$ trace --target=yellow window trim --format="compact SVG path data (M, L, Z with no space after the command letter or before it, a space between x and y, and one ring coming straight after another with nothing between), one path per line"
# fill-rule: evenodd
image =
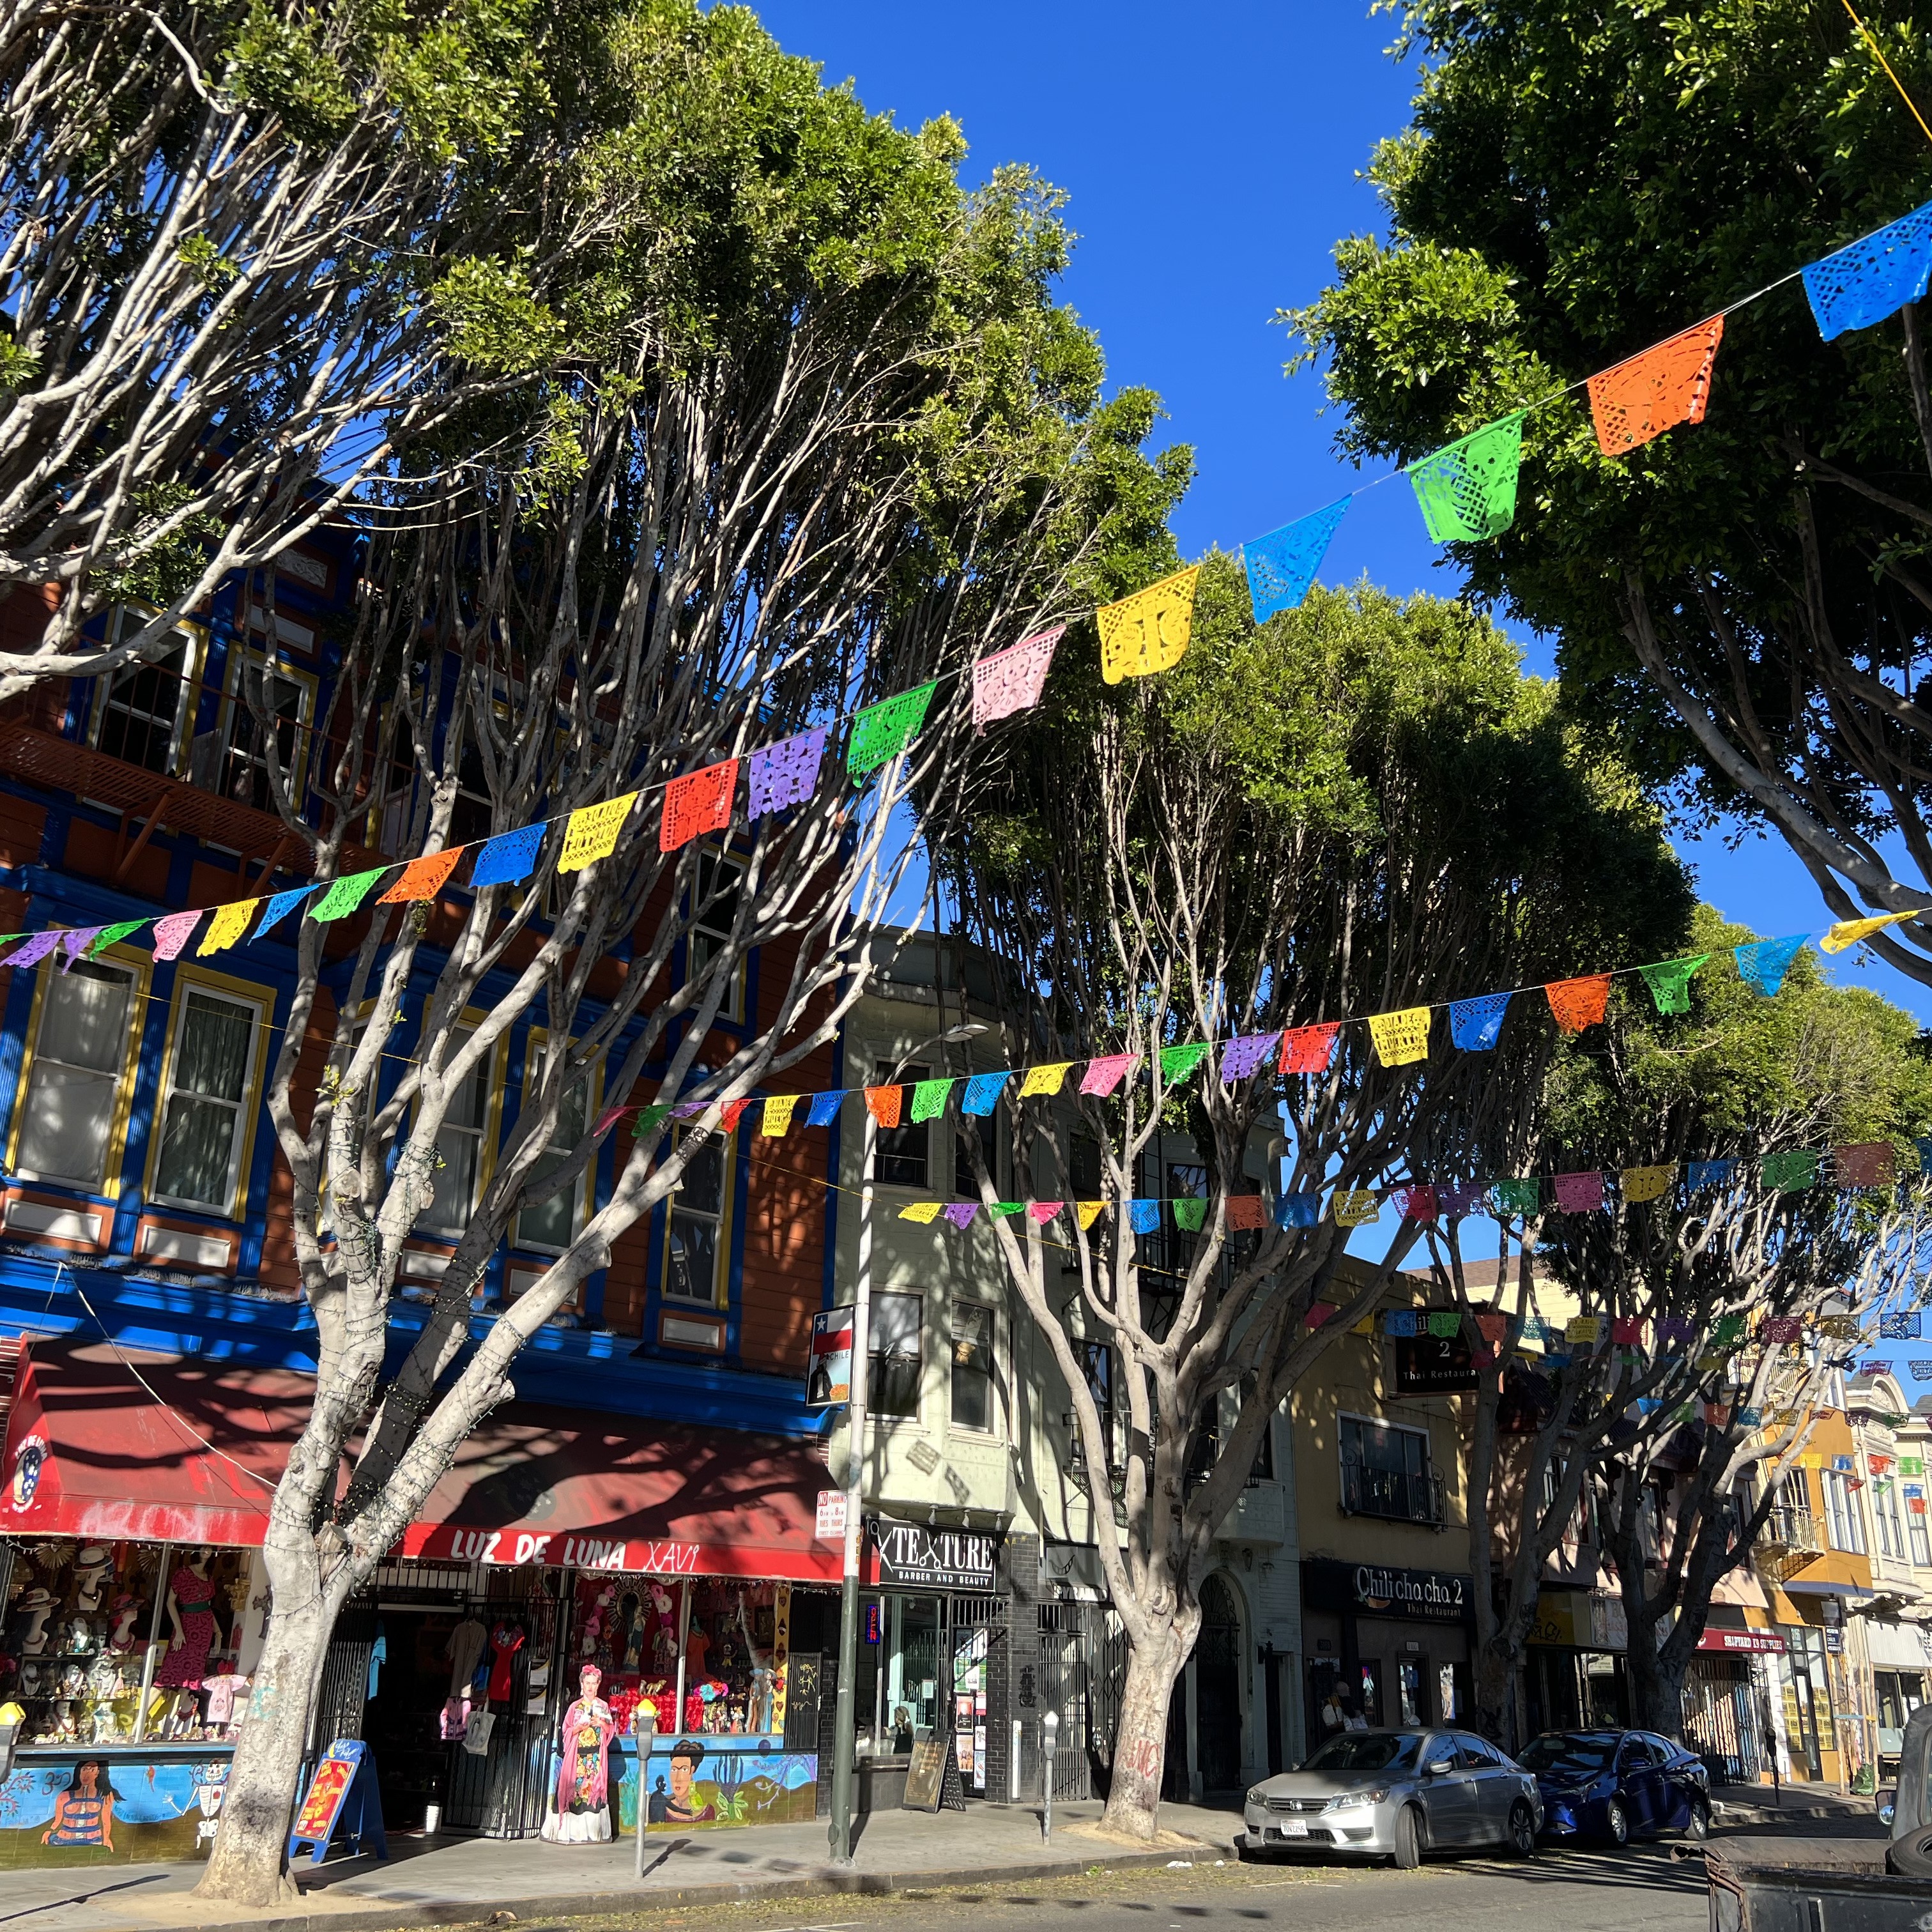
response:
M660 1307L676 1310L710 1308L714 1311L728 1311L730 1260L735 1191L735 1153L737 1136L718 1134L723 1148L718 1231L718 1265L713 1285L713 1299L708 1305L667 1294L663 1286L670 1269L671 1228L678 1196L676 1188L664 1198L664 1222L659 1283ZM680 1124L674 1128L673 1148L678 1146L693 1130L687 1124Z
M267 1035L274 1007L274 990L268 987L184 962L177 965L167 1022L166 1043L156 1096L144 1184L148 1201L160 1208L179 1207L182 1211L214 1214L218 1218L238 1222L244 1219L254 1138L268 1060ZM201 1204L162 1201L158 1196L156 1179L180 1031L186 1010L185 992L196 987L256 1007L258 1016L251 1042L250 1066L242 1112L241 1134L230 1198L225 1208L218 1209Z
M548 1028L532 1024L526 1035L523 1092L527 1096L534 1072L550 1039ZM581 1220L586 1220L595 1210L594 1190L598 1159L594 1153L580 1177L578 1208ZM596 1066L586 1070L590 1078L586 1110L586 1125L595 1125L603 1105L603 1064L601 1060ZM508 1234L510 1249L553 1259L566 1250L532 1245L518 1238L522 1210L520 1206L513 1216Z
M274 640L265 638L258 641L251 631L231 640L224 663L216 730L225 737L230 730L231 719L237 712L254 721L240 679L243 668L252 664L299 687L304 696L298 712L295 756L286 774L292 796L299 798L303 793L314 728L320 682L318 674L304 670L284 657Z
M96 1198L118 1202L122 1188L122 1166L129 1126L139 1046L147 1024L147 999L152 978L152 961L148 952L116 944L98 956L100 962L131 969L134 976L132 1006L136 1017L128 1035L116 1084L100 1190ZM6 1150L8 1173L34 1184L87 1192L81 1184L62 1180L41 1180L20 1174L17 1158L19 1139L36 1053L48 974L60 969L52 957L37 968L34 988Z

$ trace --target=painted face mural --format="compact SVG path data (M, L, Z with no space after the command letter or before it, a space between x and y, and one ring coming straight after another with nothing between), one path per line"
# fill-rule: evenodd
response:
M28 1436L16 1448L10 1490L11 1506L16 1510L25 1510L30 1504L38 1486L48 1450L44 1440L37 1436Z

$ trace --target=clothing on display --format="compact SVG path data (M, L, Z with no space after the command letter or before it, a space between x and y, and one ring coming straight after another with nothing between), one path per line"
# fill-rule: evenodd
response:
M169 1650L152 1680L155 1688L199 1688L204 1676L215 1632L214 1618L208 1607L215 1592L212 1581L185 1563L176 1570L169 1582L181 1636Z
M494 1657L488 1680L488 1696L492 1702L508 1700L513 1691L513 1659L526 1641L526 1633L520 1626L500 1622L490 1632L490 1642Z
M452 1696L466 1696L472 1682L479 1660L488 1642L488 1627L472 1616L458 1624L450 1634L444 1652L451 1665L450 1692Z
M369 1664L366 1696L373 1700L378 1694L380 1671L388 1657L386 1639L382 1624L378 1622Z

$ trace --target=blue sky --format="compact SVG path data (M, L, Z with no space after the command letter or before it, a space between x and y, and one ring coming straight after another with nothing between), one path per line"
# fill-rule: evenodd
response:
M1132 0L977 0L971 6L886 4L883 0L766 0L760 16L787 50L819 60L831 82L850 76L864 104L909 125L950 112L970 141L969 177L1008 160L1027 161L1070 194L1069 220L1080 238L1064 292L1102 338L1113 382L1145 384L1165 398L1171 437L1195 446L1198 478L1175 522L1183 550L1233 546L1328 502L1364 479L1333 455L1318 376L1282 374L1292 344L1272 314L1310 299L1326 278L1336 238L1378 226L1376 200L1358 176L1376 140L1404 125L1413 75L1386 56L1394 23L1359 0L1231 1L1198 12ZM1398 481L1358 500L1341 526L1322 574L1328 583L1367 577L1394 592L1454 592L1458 580L1426 538L1411 492ZM1735 853L1715 839L1683 846L1706 898L1768 935L1816 928L1830 919L1808 878L1780 843L1754 838ZM1838 965L1932 1022L1932 994L1862 953ZM1531 668L1552 669L1549 644L1525 638Z

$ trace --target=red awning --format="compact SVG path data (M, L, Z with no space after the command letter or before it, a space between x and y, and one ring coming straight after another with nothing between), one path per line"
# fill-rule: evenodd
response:
M0 1534L72 1535L93 1540L149 1540L240 1546L260 1544L266 1532L269 1500L308 1408L314 1383L295 1372L152 1354L64 1340L28 1343L8 1419L0 1506Z
M514 1403L494 1413L466 1443L398 1547L400 1554L445 1562L539 1562L621 1570L836 1582L842 1550L814 1538L816 1495L830 1480L812 1446L785 1438ZM9 1418L0 1501L0 1533L257 1546L266 1534L268 1500L312 1400L313 1380L294 1372L150 1355L67 1340L30 1344Z

